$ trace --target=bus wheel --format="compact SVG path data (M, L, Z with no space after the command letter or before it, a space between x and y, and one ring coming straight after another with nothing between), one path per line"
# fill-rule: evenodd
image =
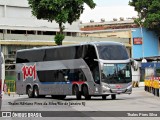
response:
M91 96L89 94L88 89L85 85L83 88L83 94L86 100L90 100L91 98Z
M76 96L77 100L81 100L81 93L76 85L74 88L74 92Z
M33 97L33 92L31 88L32 87L27 87L27 93L29 98L33 98L34 96Z
M111 97L112 100L115 100L116 98L116 94L112 94Z
M35 99L36 98L40 97L39 96L39 90L37 86L35 86L33 91Z
M102 98L104 100L106 100L106 95L103 95Z

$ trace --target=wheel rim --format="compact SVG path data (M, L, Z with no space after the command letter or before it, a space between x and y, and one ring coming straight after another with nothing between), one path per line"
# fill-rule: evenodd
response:
M38 96L37 89L35 89L34 95L37 97Z
M32 92L31 88L29 88L28 91L28 95L31 96Z

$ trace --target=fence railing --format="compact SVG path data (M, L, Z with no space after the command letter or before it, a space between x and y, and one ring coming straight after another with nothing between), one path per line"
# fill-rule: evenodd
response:
M4 92L15 92L16 90L16 84L15 80L5 80L6 88L4 89L8 90Z

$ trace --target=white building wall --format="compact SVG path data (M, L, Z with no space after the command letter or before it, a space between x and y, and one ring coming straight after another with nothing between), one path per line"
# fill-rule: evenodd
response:
M17 26L22 26L32 28L36 27L39 28L44 27L48 28L52 28L53 31L58 30L58 25L57 23L53 21L52 23L47 21L48 20L38 20L32 15L31 10L29 7L28 2L27 0L0 0L0 26L2 26L4 30L6 26L6 29L12 29L12 27ZM68 24L65 24L66 30L66 31L70 31L79 30L79 19L78 21L73 23L72 25Z

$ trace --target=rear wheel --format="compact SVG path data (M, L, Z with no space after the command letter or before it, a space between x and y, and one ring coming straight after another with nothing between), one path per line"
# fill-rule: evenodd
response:
M35 86L33 91L34 95L35 98L41 97L39 95L39 90L37 86Z
M33 98L34 96L33 95L33 91L31 87L27 87L27 93L29 98Z
M81 93L76 85L74 88L74 92L76 96L77 100L81 100Z
M115 100L116 98L116 94L112 94L111 97L112 100Z
M91 98L90 94L89 96L88 88L89 87L85 86L83 88L83 94L86 100L90 100Z

